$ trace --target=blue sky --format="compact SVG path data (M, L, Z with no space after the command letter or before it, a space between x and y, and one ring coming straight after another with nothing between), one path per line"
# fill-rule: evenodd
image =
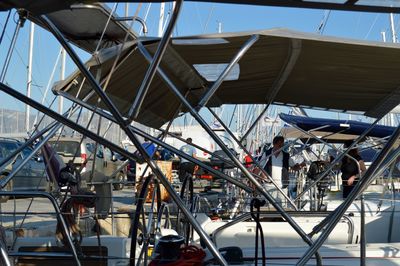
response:
M223 32L229 32L268 29L276 27L280 27L307 32L316 32L326 10L313 10L293 8L284 8L240 5L185 2L174 34L180 36L207 33L216 33L220 23ZM386 31L387 40L391 42L391 36L389 28L389 14L332 11L327 22L324 33L326 35L366 40L381 41L381 31ZM36 26L34 50L33 80L32 97L40 101L46 87L60 48L55 39L47 32ZM27 76L26 71L28 57L29 21L20 32L16 52L13 56L8 73L6 77L6 83L25 93ZM12 12L14 19L10 21L4 40L0 47L0 66L2 66L8 49L15 25L16 16ZM150 35L156 35L158 30L159 4L152 3L147 21ZM2 94L0 99L1 107L13 109L24 110L24 106L16 100ZM143 18L149 4L142 4L138 15ZM139 6L138 4L129 4L129 14L133 15ZM76 68L68 58L67 69L67 74L72 72ZM5 23L6 12L2 12L0 16L0 31ZM119 4L117 12L123 16L125 4ZM83 52L79 52L84 61L90 56ZM395 16L395 27L399 28L398 16ZM171 8L171 3L166 3L166 12ZM59 80L59 71L56 71L55 80ZM52 96L51 92L48 99L49 102ZM139 24L135 27L137 31ZM109 5L111 9L113 5Z

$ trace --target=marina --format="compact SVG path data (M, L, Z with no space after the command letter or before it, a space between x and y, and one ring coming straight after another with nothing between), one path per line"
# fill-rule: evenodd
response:
M400 55L395 20L400 12L400 1L338 0L262 0L173 1L165 3L146 1L47 1L8 0L0 2L0 184L0 265L187 265L400 265L400 216L399 212L400 174L400 131L398 118ZM206 31L213 11L222 6L226 8L277 11L284 10L324 14L316 32L300 31L302 20L293 28L262 28L247 17L254 27L243 26L224 33L222 26L231 27L217 20L217 32ZM322 34L332 13L347 14L376 15L367 35L371 33L380 16L388 17L393 42L386 41L386 32L381 32L383 41ZM46 74L54 44L59 50L46 87L32 75L36 67ZM209 7L208 19L201 20L201 31L182 18ZM36 48L43 55L39 64L33 58L38 33L45 48ZM148 17L153 4L157 6L158 31ZM24 42L27 62L17 63L14 58L22 58L18 42ZM25 31L29 27L29 40L20 37Z

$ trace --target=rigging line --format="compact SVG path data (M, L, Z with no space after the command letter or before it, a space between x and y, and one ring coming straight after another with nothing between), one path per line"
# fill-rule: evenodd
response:
M167 23L169 18L171 14L171 5L169 5L169 9L166 16L165 17L164 24L162 26L162 31L163 33L165 29L168 24Z
M323 18L317 30L317 32L318 34L323 35L323 33L324 31L328 20L331 12L331 10L325 10Z
M212 15L215 7L215 4L213 3L210 9L209 14L203 29L203 34L205 33L207 28Z
M354 34L355 36L358 31L360 24L362 13L360 13L359 15L358 13L357 20L354 30Z
M19 20L14 31L14 32L10 46L7 53L6 60L3 66L2 71L0 75L0 82L3 83L4 83L4 81L8 68L15 46L16 41L18 34L23 22L20 20Z
M244 117L245 121L249 121L251 118L251 112L253 111L253 107L255 106L249 106L251 107L244 105L243 104L243 109L246 108L246 113ZM244 125L243 123L242 128ZM247 122L246 123L247 125Z
M46 85L46 90L43 94L43 86L39 85L35 85L39 83L40 82L36 82L36 76L35 76L32 71L32 81L31 86L37 87L39 92L42 97L42 104L44 103L49 104L49 102L47 98L46 99L48 87L50 87L51 83L52 77L51 78L49 81L47 87ZM36 60L34 59L33 61L37 68L39 72L40 72L41 67L38 65ZM60 53L57 58L57 62L58 62L60 55ZM41 73L39 73L39 76L42 76ZM57 64L58 63L56 63L55 68ZM51 74L54 75L54 73Z
M400 21L399 19L395 28L396 33L399 29L400 25ZM394 16L395 16L395 15L394 14Z
M22 64L26 67L27 67L27 65L21 55L18 49L14 43L13 52L14 50L17 56L20 60ZM38 84L38 82L36 82L36 79L32 73L32 83L34 84ZM14 35L12 39L11 40L7 33L5 33L5 36L12 42L14 39ZM8 66L11 60L12 54L11 52L10 57L7 67L6 71L8 70ZM37 86L42 95L43 95L43 93L40 86ZM4 73L4 76L2 81L4 81L6 73ZM46 99L46 103L49 104L49 103ZM5 65L3 66L4 68L5 66ZM37 68L40 69L40 67ZM15 22L18 23L20 22ZM19 34L18 32L17 34ZM4 63L6 64L6 62ZM16 43L16 40L15 41ZM36 65L36 62L35 63Z
M234 117L234 114L236 110L238 105L236 104L234 107L234 109L232 113L231 118L229 123L228 128L230 128Z
M147 9L144 17L144 22L146 23L152 3L150 3L152 2L148 3ZM139 32L139 36L141 36L143 33L143 26L144 25L140 24Z
M174 32L175 30L175 36L179 36L179 23L177 22L175 26Z
M188 126L192 126L194 121L194 117L189 113L187 114L190 118L190 119L188 123Z
M223 117L225 109L225 106L222 106L220 110L220 114L221 118Z
M174 5L170 4L170 9L169 7L168 13L164 22L164 24L162 29L163 33L164 31L168 24L167 24L172 12L173 12ZM175 28L174 30L175 32L175 36L178 36L178 32Z
M251 106L251 109L248 116L246 124L246 128L249 128L252 122L255 122L255 119L258 117L254 115L257 113L257 106L259 105L253 105L255 106ZM255 133L254 131L253 134Z
M93 54L96 54L100 48L101 43L103 39L108 26L112 17L115 12L118 5L118 3L115 3L111 12L110 13L106 23L103 30L96 47L95 52L94 50Z
M245 128L248 128L251 120L253 119L254 110L252 110L256 107L252 106L249 108L247 108L246 115L245 114L245 119L246 123L243 123L240 128L240 131L243 132Z
M3 30L0 37L0 45L1 45L6 29L8 24L11 13L11 9L8 13L3 29Z
M202 25L201 17L199 13L199 10L197 2L195 2L195 7L197 19L199 20L200 28L204 28L203 23Z
M47 94L50 88L50 86L54 77L55 72L57 68L59 60L61 56L62 47L61 49L60 47L60 51L58 55L53 69L48 82L44 95L42 94L43 97L42 98L41 104L44 104L45 99L46 101ZM34 126L37 122L38 118L40 112L38 111L37 110L37 114L34 121ZM41 90L40 91L41 93Z
M239 112L238 117L240 122L241 122L238 128L239 133L240 132L243 132L243 130L247 124L248 119L249 121L248 113L249 115L249 111L252 107L244 109L245 107L245 105L242 105L244 106L240 106L242 107L242 111ZM242 113L244 113L246 110L246 113L243 117Z
M33 86L33 84L39 84L33 76L33 68L37 74L36 73L36 77L39 77L41 81L42 80L44 75L42 73L43 66L39 63L47 60L47 58L43 60L43 53L42 49L33 49L32 58L32 64L31 77L32 83L31 81L31 86ZM43 47L43 42L38 30L34 30L33 38L33 45L36 47ZM45 36L44 41L45 46L48 42L48 40ZM44 53L47 57L47 51L44 51ZM37 28L37 24L33 24L35 25L33 26ZM45 75L46 77L49 75ZM29 22L32 23L34 22Z
M44 114L43 115L39 121L38 123L36 119L38 118L39 114L39 113L38 111L37 118L36 116L35 121L32 127L34 128L32 128L32 132L30 135L28 131L28 137L32 137L34 133L36 133L39 128L40 124L45 120L43 119L47 116ZM56 97L55 95L49 107L50 109L51 107L54 103L56 99Z
M375 18L366 35L364 38L365 41L369 36L377 21L380 16L380 14L376 14Z
M169 7L169 9L166 17L165 18L164 25L162 27L162 32L164 32L166 28L168 21L173 9L173 4L172 6L170 2Z
M108 86L110 80L112 75L114 72L117 64L121 56L122 52L123 49L128 39L129 33L133 27L133 25L135 21L135 17L137 17L142 5L140 2L131 21L128 29L126 33L125 37L123 41L120 45L121 45L113 64L107 77L104 85L102 89L103 89L104 92Z

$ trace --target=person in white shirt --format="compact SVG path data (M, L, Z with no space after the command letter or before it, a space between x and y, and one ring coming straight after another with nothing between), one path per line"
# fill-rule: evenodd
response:
M273 140L273 147L266 151L264 155L267 159L264 169L277 185L282 189L284 194L287 195L287 189L289 182L289 169L298 170L305 165L295 163L287 152L283 151L282 149L284 145L284 138L281 136L276 136ZM284 195L272 184L268 184L266 188L267 190L277 202L283 206L285 206L286 199Z

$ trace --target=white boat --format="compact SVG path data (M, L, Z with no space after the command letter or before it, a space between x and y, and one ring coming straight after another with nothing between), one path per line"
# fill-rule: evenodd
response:
M384 240L398 241L397 212L375 212L375 206L364 211L370 214L349 216L348 212L359 210L358 204L350 205L374 178L382 165L393 163L399 153L397 149L400 130L396 130L352 194L325 221L325 229L312 238L306 232L321 224L322 218L296 217L282 208L229 150L198 113L202 107L216 107L222 104L275 104L355 112L378 119L399 104L398 75L400 68L400 50L397 44L367 42L315 35L280 29L171 38L171 34L182 7L182 1L177 1L169 23L162 38L139 37L99 5L70 5L73 1L58 2L9 0L0 4L0 10L22 8L30 12L21 13L51 32L63 46L80 69L54 87L55 93L74 102L119 125L138 149L138 154L133 154L75 122L26 96L4 83L0 83L0 90L44 113L59 123L63 124L132 160L145 159L158 181L149 176L143 186L146 190L153 184L153 200L156 200L157 182L162 184L185 217L183 222L192 226L208 251L219 265L227 265L230 260L222 255L218 248L229 244L240 247L245 258L249 258L249 264L254 264L255 245L250 244L254 238L255 222L244 222L220 232L215 240L210 239L209 234L228 222L210 222L206 217L196 216L183 201L183 193L177 193L166 177L142 147L138 136L144 137L230 182L247 193L257 192L274 206L285 221L271 222L258 221L265 230L264 238L271 234L266 250L272 264L314 265L313 256L322 256L323 265L348 265L365 260L372 265L400 265L397 255L397 244ZM19 258L33 257L71 258L79 266L87 256L76 251L85 243L96 248L94 253L112 265L148 263L149 248L157 242L155 226L150 223L145 231L144 224L152 221L153 212L143 213L142 204L148 194L143 189L139 196L135 213L132 217L132 238L120 237L82 237L82 243L72 241L73 223L67 228L55 197L51 194L32 192L31 196L48 198L52 202L65 233L64 241L69 253L59 252L55 238L21 238L15 243L1 243L1 257L6 265L10 264L10 255ZM189 112L198 122L250 182L251 186L239 179L221 172L130 125L132 120L157 129L176 118L180 112ZM399 6L373 1L348 1L344 4L333 1L245 1L221 0L216 2L258 4L299 7L325 8L382 12L400 12ZM84 65L68 41L95 55ZM66 171L65 183L75 186L73 173ZM149 210L157 208L158 214L162 215L161 202L153 202ZM70 191L67 198L72 201L74 196L92 208L90 204ZM363 227L357 227L358 222L366 225L366 239L362 237ZM1 187L5 187L12 174L0 181ZM51 136L47 135L38 144L38 149ZM24 196L15 192L2 192L0 194ZM34 252L38 246L47 248L41 253ZM392 223L386 229L382 234L381 225ZM108 180L99 180L105 187ZM8 250L7 244L18 248ZM103 23L111 25L104 29ZM362 245L352 245L359 241Z

